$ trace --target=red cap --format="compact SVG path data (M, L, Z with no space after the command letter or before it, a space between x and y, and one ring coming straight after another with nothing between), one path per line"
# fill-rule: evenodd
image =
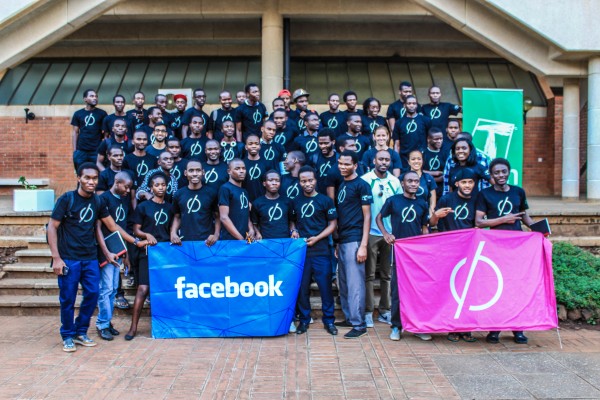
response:
M175 101L179 99L182 99L186 101L187 104L187 97L183 94L177 94L173 96L174 101Z
M286 95L290 97L291 97L291 92L289 90L285 89L281 90L278 94L278 97L280 97L284 95Z

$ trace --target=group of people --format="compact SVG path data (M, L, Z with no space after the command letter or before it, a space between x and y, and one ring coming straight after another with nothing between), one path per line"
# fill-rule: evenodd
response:
M110 322L123 268L131 275L137 288L127 340L134 339L144 303L149 300L148 256L144 248L162 242L200 241L211 247L217 240L305 239L308 247L297 304L297 318L289 328L292 333L305 334L311 321L310 286L314 280L320 291L324 330L336 336L339 328L348 328L343 337L350 339L363 336L373 327L376 308L378 321L391 325L390 340L400 340L401 325L396 277L391 249L395 240L434 232L479 227L515 230L532 223L523 189L507 184L511 169L507 159L492 160L474 147L469 133L461 132L459 120L450 118L463 110L457 105L441 102L440 87L429 88L429 104L419 105L409 82L400 83L399 100L389 105L385 119L378 99L369 97L359 109L357 93L331 94L328 99L329 110L320 114L309 108L310 95L305 89L282 90L272 104L273 110L269 115L255 83L235 95L238 106L234 108L231 91L219 93L221 107L208 114L203 111L206 95L203 89L193 90L194 105L188 109L186 95L174 95L176 111L169 113L166 95L155 95L155 104L146 110L144 93L133 94L134 109L126 112L123 95L113 97L115 112L109 115L96 107L99 99L93 89L82 94L86 105L72 116L74 161L79 186L58 199L48 227L48 239L60 290L63 350L76 351L75 345L96 346L87 333L94 309L98 305L97 330L101 339L110 340L119 333ZM125 257L111 253L103 239L117 230L129 246ZM335 323L333 285L338 286L344 319ZM74 320L74 305L79 283L84 291L79 316ZM450 341L475 341L469 332L449 333ZM373 286L379 270L381 298L376 306ZM485 339L493 344L499 342L499 332L491 332ZM522 332L513 332L516 343L528 343ZM431 335L417 334L421 340L432 340Z

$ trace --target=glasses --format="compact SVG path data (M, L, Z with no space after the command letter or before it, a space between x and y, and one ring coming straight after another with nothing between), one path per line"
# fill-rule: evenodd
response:
M154 132L161 132L165 133L168 131L165 129L155 129Z
M379 187L380 191L378 195L380 197L382 197L384 193L384 188L383 184L379 184Z

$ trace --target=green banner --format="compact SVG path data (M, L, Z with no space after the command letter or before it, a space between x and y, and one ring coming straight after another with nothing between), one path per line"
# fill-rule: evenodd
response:
M499 157L508 159L511 165L510 184L522 186L523 156L523 90L463 88L463 131L472 133L474 145L491 159Z

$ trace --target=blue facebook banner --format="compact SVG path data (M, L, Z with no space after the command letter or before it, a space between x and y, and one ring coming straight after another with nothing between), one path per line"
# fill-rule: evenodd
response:
M154 338L201 337L232 337L275 336L287 334L295 311L295 305L300 285L306 252L306 242L300 239L270 239L248 244L243 241L219 241L211 247L207 247L204 242L184 242L179 246L161 243L149 248L149 264L151 297L152 333Z

